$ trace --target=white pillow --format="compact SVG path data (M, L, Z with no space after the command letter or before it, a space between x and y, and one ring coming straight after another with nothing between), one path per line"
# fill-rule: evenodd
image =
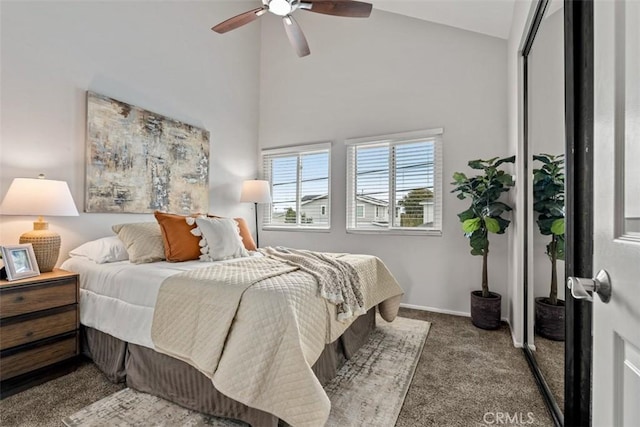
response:
M200 261L216 261L249 256L248 252L244 247L237 222L231 218L196 218L195 221L198 227L191 230L192 235L203 237L200 242L201 252Z
M117 236L109 236L85 243L69 252L70 257L82 257L87 258L99 264L128 260L129 258L125 245Z

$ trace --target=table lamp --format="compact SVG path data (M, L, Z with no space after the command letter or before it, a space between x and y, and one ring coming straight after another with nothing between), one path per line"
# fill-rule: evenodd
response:
M261 180L247 180L243 182L240 200L242 202L250 202L254 203L255 207L256 240L256 247L259 247L258 224L258 214L257 207L258 203L271 203L270 186L269 181Z
M63 181L50 180L44 179L44 175L40 174L38 179L24 178L15 178L11 184L0 206L0 214L3 215L38 216L38 220L33 223L33 230L20 235L19 242L32 244L40 272L52 271L58 259L61 241L60 235L48 229L48 222L44 221L43 216L75 216L79 215L67 183Z

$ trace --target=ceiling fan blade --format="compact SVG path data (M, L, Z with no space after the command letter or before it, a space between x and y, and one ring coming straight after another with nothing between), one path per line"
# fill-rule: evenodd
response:
M340 0L303 0L299 6L300 9L323 14L346 17L355 17L366 18L370 16L372 9L372 4L358 1Z
M262 15L267 12L267 8L261 7L238 15L224 21L211 28L212 30L220 34L222 34L252 22Z
M290 42L295 49L298 56L302 57L306 56L310 54L310 50L306 39L298 23L294 20L292 16L288 15L283 18L285 30Z

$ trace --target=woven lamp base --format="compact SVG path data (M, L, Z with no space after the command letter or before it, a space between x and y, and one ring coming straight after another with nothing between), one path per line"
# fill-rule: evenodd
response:
M61 243L61 239L59 234L48 230L48 223L45 221L36 221L34 224L34 230L28 232L21 235L19 241L21 244L30 243L32 244L40 272L49 272L53 270L58 259Z

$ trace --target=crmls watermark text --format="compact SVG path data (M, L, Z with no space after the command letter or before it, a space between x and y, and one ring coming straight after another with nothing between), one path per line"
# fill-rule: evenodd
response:
M533 424L535 420L533 412L522 413L524 412L516 412L512 413L506 412L488 412L483 415L483 420L486 425L524 425Z

